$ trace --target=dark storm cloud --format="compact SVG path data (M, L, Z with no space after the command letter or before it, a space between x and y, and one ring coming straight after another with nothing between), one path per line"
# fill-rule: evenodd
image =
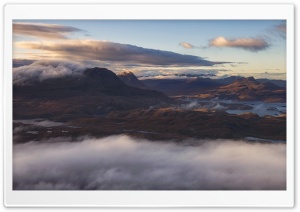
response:
M37 142L14 145L13 166L13 177L14 189L34 189L50 190L89 189L136 190L178 190L185 189L189 190L198 189L236 190L245 189L259 190L264 189L286 189L286 146L282 144L254 144L236 141L223 140L211 141L194 141L203 144L198 146L178 145L171 142L166 143L141 140L137 141L127 136L111 136L103 139L81 138L74 142L67 138L58 138Z
M240 48L249 51L255 52L264 50L271 46L270 45L269 41L268 43L264 38L242 38L228 39L224 37L218 37L211 40L210 41L209 45L215 47L223 47Z
M95 60L115 62L122 62L126 64L135 63L133 64L154 65L177 66L212 66L218 64L228 63L226 62L213 62L197 56L179 54L174 52L155 49L149 49L127 44L123 44L97 40L66 40L63 42L17 42L16 46L21 48L39 50L50 52L58 57L63 58L89 60Z
M52 39L67 39L66 35L75 32L83 32L83 30L73 27L54 24L34 23L29 23L15 22L17 23L13 23L13 33L15 34L41 38Z

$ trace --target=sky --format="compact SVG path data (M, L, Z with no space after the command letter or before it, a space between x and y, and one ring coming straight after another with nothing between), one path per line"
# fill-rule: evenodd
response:
M73 62L86 66L96 66L105 67L117 73L124 71L131 71L141 79L154 78L169 78L197 76L221 77L232 76L253 76L257 78L286 79L286 22L282 20L14 20L13 25L13 59L25 60Z

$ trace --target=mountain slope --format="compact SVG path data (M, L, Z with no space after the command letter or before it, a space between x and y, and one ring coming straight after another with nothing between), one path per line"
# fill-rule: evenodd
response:
M264 79L257 79L257 81L262 83L265 82L270 82L281 87L286 88L286 81L284 80L278 80L266 79L262 78Z
M129 86L143 89L147 89L147 87L142 81L138 80L138 79L132 72L128 71L125 71L117 75L123 82Z
M67 76L60 78L48 79L40 82L36 82L30 85L13 85L13 96L14 102L13 106L14 112L14 119L19 118L55 117L58 119L66 119L88 115L88 116L106 113L116 110L127 110L137 108L147 108L154 105L167 104L172 101L167 96L157 91L145 90L128 86L124 83L110 70L103 68L94 68L90 69L86 69L81 76Z

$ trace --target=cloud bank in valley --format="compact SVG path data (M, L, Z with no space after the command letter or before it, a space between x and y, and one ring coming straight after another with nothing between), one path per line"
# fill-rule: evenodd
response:
M225 189L236 190L286 189L286 146L282 144L254 144L224 140L205 142L198 146L178 145L172 143L150 142L145 140L136 141L132 138L127 136L113 136L101 139L87 138L81 138L76 142L68 142L72 139L64 138L57 138L41 142L36 142L14 145L13 166L13 175L14 189L19 190L27 189L58 190L101 189L124 190L201 190L214 189L221 190Z
M228 39L224 37L220 36L222 37L218 37L211 40L210 41L209 45L215 47L225 47L240 48L250 51L255 52L267 49L270 45L265 39L261 38L244 38Z
M19 35L23 35L33 37L49 39L67 39L66 35L67 35L74 32L82 32L84 31L75 27L67 26L66 26L55 24L35 23L30 23L16 22L14 23L13 24L13 33Z
M127 64L136 64L170 66L212 66L218 64L223 64L228 62L215 62L207 60L197 56L189 55L185 55L169 51L145 48L127 44L116 43L107 41L93 40L65 40L62 42L38 42L32 41L16 42L16 46L20 48L39 50L50 52L61 58L70 58L84 60L94 60L116 62L121 62Z
M52 127L64 125L65 124L61 122L57 122L41 119L28 119L26 120L15 120L12 122L20 123L24 124L33 125L44 127Z
M181 79L185 78L202 77L211 77L218 76L223 73L228 71L230 70L222 69L215 69L213 68L209 69L205 69L193 67L192 68L186 69L171 69L173 68L157 69L152 68L136 69L138 70L133 69L132 71L138 78L142 80L145 79Z

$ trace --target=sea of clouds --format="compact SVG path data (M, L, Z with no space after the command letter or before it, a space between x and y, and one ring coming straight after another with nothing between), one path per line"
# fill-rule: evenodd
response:
M206 140L199 141L199 145L190 146L187 141L180 145L173 142L156 142L144 140L137 140L124 135L99 138L80 137L76 142L70 142L72 138L55 138L45 141L13 145L13 182L15 190L87 190L91 189L104 190L231 190L279 190L286 189L286 144L270 144L248 143L241 141L219 140L210 141Z

